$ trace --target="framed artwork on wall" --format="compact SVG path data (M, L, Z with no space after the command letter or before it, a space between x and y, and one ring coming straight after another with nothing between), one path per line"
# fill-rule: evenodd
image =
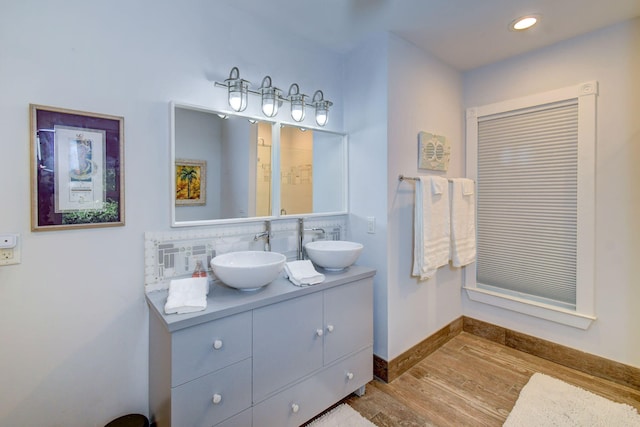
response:
M206 161L202 160L176 159L175 170L176 172L175 181L176 195L175 193L176 206L193 206L206 204Z
M124 121L122 117L30 104L31 180L31 227L33 231L116 226L124 226Z
M448 169L451 151L450 144L445 136L424 132L419 132L418 137L419 149L418 147L419 160L418 168L423 169L441 171L447 171Z

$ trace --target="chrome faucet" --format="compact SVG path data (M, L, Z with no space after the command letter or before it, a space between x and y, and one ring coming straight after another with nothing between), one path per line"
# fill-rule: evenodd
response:
M271 229L271 223L268 219L265 223L266 230L263 232L259 233L254 236L254 241L256 241L261 238L265 237L265 251L270 251L271 249L270 245Z
M326 231L322 228L304 228L304 219L299 217L298 222L298 251L297 260L304 260L304 246L303 248L304 232L307 231L318 232L322 233L323 237L326 236Z

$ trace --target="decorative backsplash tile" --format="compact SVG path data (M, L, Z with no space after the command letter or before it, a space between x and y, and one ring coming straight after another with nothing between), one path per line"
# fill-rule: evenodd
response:
M165 232L145 232L145 288L147 292L163 289L167 289L171 279L182 278L191 276L199 259L201 261L211 279L215 279L210 267L210 260L217 255L229 252L248 250L265 250L265 238L257 238L257 235L265 231L266 221L214 226L206 229L188 230L180 230ZM347 221L346 216L305 219L303 244L315 240L339 240L347 237L346 225ZM294 219L271 220L271 250L282 253L290 260L295 260L298 254L298 220Z

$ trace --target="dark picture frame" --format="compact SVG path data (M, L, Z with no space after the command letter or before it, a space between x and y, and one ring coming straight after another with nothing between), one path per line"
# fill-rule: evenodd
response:
M31 230L38 231L100 227L125 226L124 192L124 117L30 104L31 182Z

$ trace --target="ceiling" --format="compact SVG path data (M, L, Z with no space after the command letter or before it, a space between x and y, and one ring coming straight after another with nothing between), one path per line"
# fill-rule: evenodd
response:
M293 35L307 39L335 51L346 53L374 32L390 31L411 42L448 64L460 70L468 70L542 47L622 21L640 16L640 0L314 0L222 0L228 4L263 19L272 26ZM541 22L527 32L513 32L508 29L509 23L516 18L528 14L541 14Z

